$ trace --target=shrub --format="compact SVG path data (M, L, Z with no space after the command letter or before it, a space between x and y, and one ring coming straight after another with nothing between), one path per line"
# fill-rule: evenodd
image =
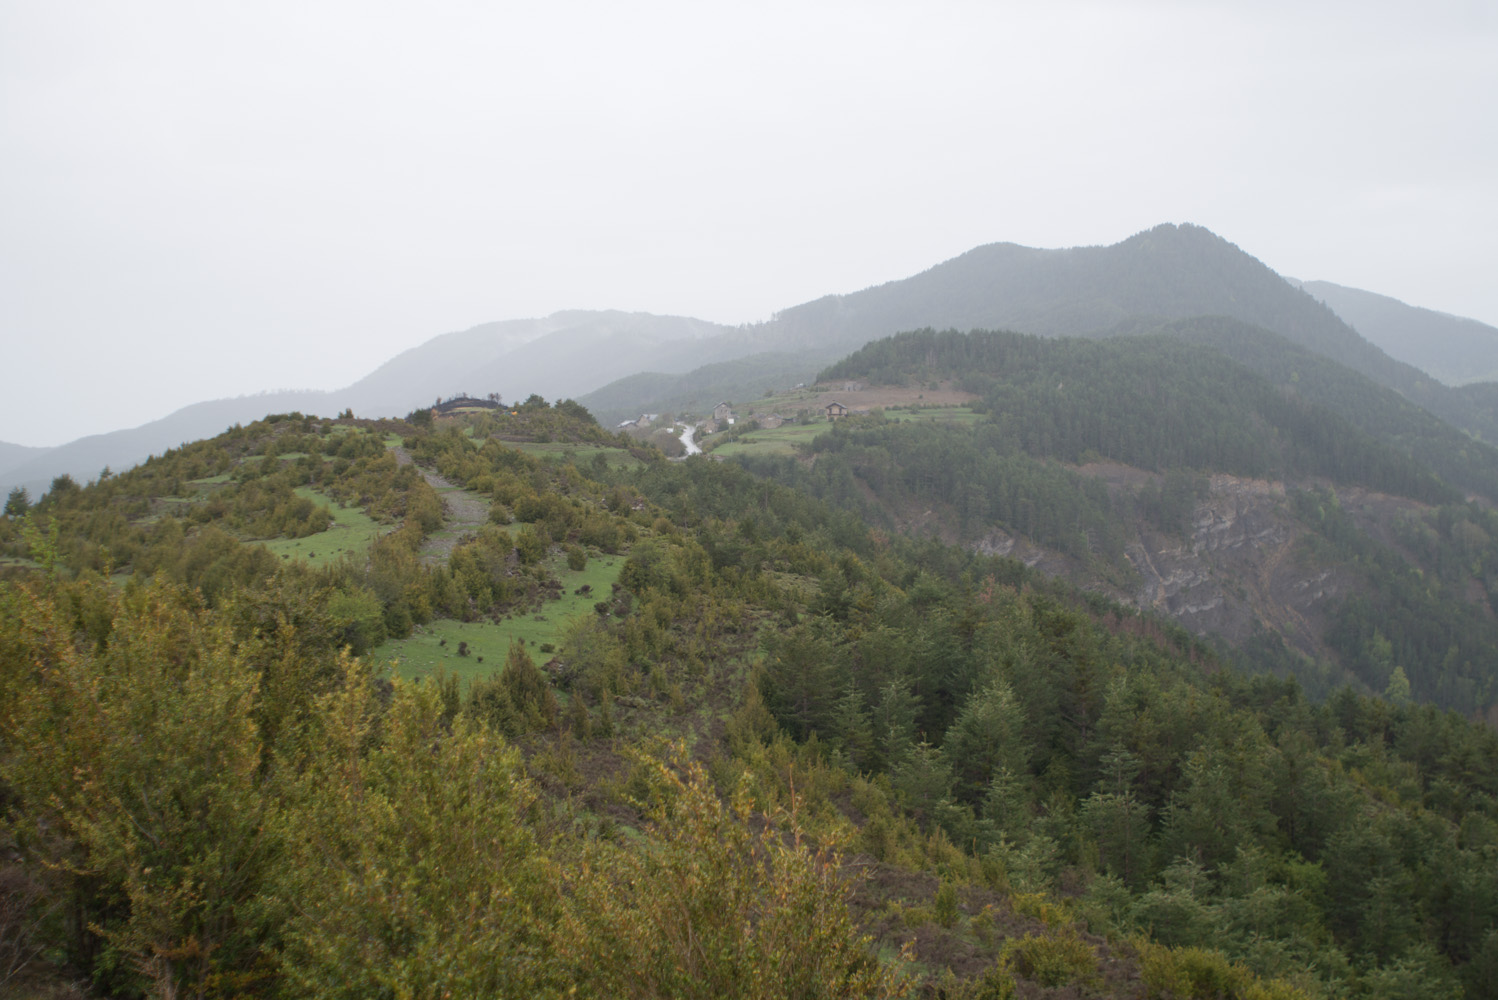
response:
M944 880L937 891L933 905L933 909L936 922L944 928L951 929L956 923L959 915L957 894L955 885L950 881Z
M778 819L790 819L790 839L756 833L746 781L726 804L718 798L700 765L680 761L686 754L680 747L671 763L638 758L637 783L649 789L652 850L623 849L601 842L569 875L568 895L576 901L561 929L569 966L588 972L590 980L579 984L582 995L622 996L823 997L887 997L907 995L909 983L880 962L847 907L848 885L836 853L806 847L792 817L771 817L771 830Z
M1097 959L1090 946L1071 930L1051 935L1026 934L1022 939L1007 942L1001 954L1002 959L1009 961L1019 974L1048 987L1056 987L1075 983L1090 983L1097 979Z
M1173 998L1177 1000L1307 1000L1310 996L1293 985L1280 981L1259 981L1249 969L1231 962L1221 952L1197 947L1167 947L1141 939L1134 942L1140 954L1140 972L1149 998Z

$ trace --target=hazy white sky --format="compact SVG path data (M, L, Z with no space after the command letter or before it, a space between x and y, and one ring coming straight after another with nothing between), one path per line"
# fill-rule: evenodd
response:
M445 331L570 308L621 308L746 323L806 300L907 276L985 242L1056 246L1113 243L1162 221L1201 223L1284 274L1351 285L1498 325L1498 17L1490 0L1461 3L1112 2L728 3L267 2L0 0L0 440L41 446L153 420L189 402L274 388L345 386L401 350Z

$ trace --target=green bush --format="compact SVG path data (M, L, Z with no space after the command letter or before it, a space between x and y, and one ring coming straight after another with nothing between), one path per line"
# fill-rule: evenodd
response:
M933 906L935 921L944 928L951 929L956 923L959 915L957 894L955 885L951 881L943 880L936 894Z
M1048 987L1057 987L1075 983L1090 984L1098 978L1096 956L1089 945L1071 930L1051 935L1026 934L1022 939L1007 941L1000 958L1009 962L1020 975Z
M1309 1000L1309 994L1290 984L1280 981L1260 981L1245 967L1232 963L1221 952L1197 947L1168 947L1141 940L1136 942L1140 959L1140 972L1145 984L1147 997L1177 1000Z

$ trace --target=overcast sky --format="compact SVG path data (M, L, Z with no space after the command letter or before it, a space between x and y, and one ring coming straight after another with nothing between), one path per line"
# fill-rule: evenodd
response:
M340 388L400 351L446 331L569 308L618 308L748 323L805 300L905 277L981 244L1002 241L1048 247L1113 243L1163 221L1203 224L1285 275L1338 282L1498 325L1498 10L1494 3L1111 2L1097 3L727 3L269 2L0 0L0 441L44 446L152 420L194 401L276 388Z

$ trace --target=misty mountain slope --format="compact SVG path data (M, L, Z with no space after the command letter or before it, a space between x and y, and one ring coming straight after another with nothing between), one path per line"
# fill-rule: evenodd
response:
M1164 324L1152 332L1212 348L1249 367L1287 394L1291 393L1327 408L1362 431L1424 464L1450 484L1464 491L1498 499L1498 449L1472 438L1395 391L1354 370L1292 343L1270 331L1222 317L1205 317ZM1475 385L1470 392L1476 405L1493 405L1477 396Z
M744 350L731 335L723 335L700 339L666 338L644 330L619 330L606 326L587 326L561 331L525 345L486 366L471 368L469 378L498 391L509 401L534 392L550 399L580 396L617 380L622 374L642 369L674 374L686 372L707 362L735 356Z
M645 372L620 379L578 399L605 424L632 418L643 412L707 414L720 400L740 404L762 397L766 392L810 381L817 370L833 360L833 356L820 352L797 354L771 352L706 365L684 374Z
M690 355L694 342L726 337L733 329L697 319L615 311L565 311L540 319L493 323L438 337L400 354L339 394L361 415L399 415L439 397L465 392L480 395L498 391L507 400L538 393L549 398L574 397L648 364L660 368L679 363L681 372L696 366L692 361L673 362L674 357Z
M744 393L760 394L770 373L687 372L756 354L814 353L829 358L906 329L1009 329L1044 335L1108 336L1154 331L1167 322L1218 315L1267 329L1393 389L1456 428L1498 442L1498 404L1489 393L1456 391L1380 351L1319 302L1229 242L1197 226L1162 225L1111 246L1040 250L1004 243L980 247L912 277L849 294L827 297L782 311L766 324L732 328L688 318L619 312L564 312L542 319L506 321L441 336L403 353L343 391L267 396L259 414L227 400L229 413L189 406L162 426L148 424L121 438L106 434L71 446L20 471L0 472L0 486L46 481L62 470L83 478L107 464L118 469L170 445L219 431L227 424L294 408L331 415L350 407L359 415L401 415L442 395L498 392L508 400L535 393L551 398L580 397L641 371L686 376L674 389L655 379L612 386L600 411L616 417L691 407L711 395L741 401Z
M11 469L39 458L44 454L52 449L48 448L24 446L0 441L0 476Z
M48 489L54 478L67 473L81 483L98 475L106 466L118 474L165 450L220 432L236 423L249 423L272 413L297 411L322 414L333 414L343 407L336 394L309 390L277 392L210 401L187 406L164 418L130 429L89 436L42 452L10 468L0 470L0 491L24 485L35 499Z
M330 391L287 391L197 403L139 427L86 437L21 461L9 469L0 464L0 490L23 484L37 497L55 476L66 473L83 482L107 466L118 472L184 442L211 436L236 423L247 423L271 413L295 411L330 416L351 408L360 416L400 416L437 398L468 392L479 395L497 391L508 401L538 392L553 398L574 396L609 382L633 365L676 366L681 372L736 350L732 329L694 319L637 313L577 311L558 313L544 319L506 321L443 335L397 356L346 389Z
M1475 320L1412 306L1393 298L1324 281L1301 282L1301 287L1327 305L1358 332L1393 357L1410 364L1451 386L1498 379L1498 329Z
M1414 367L1389 356L1350 327L1328 307L1234 245L1199 226L1165 224L1111 246L1040 250L1005 243L980 247L915 276L843 296L831 296L784 311L763 328L761 337L803 341L814 337L851 350L861 342L911 329L1006 329L1047 336L1112 336L1154 329L1164 322L1201 316L1224 316L1274 331L1294 343L1319 353L1394 389L1454 426L1490 440L1498 440L1498 414L1439 384Z
M911 328L1005 329L1050 336L1100 335L1134 316L1174 318L1211 314L1229 315L1276 329L1299 342L1318 341L1329 348L1337 341L1355 339L1328 310L1288 286L1277 274L1233 245L1199 226L1166 224L1110 246L1045 250L1005 243L982 246L910 278L843 296L831 296L778 314L775 324L791 332L821 331L841 341L876 337Z

